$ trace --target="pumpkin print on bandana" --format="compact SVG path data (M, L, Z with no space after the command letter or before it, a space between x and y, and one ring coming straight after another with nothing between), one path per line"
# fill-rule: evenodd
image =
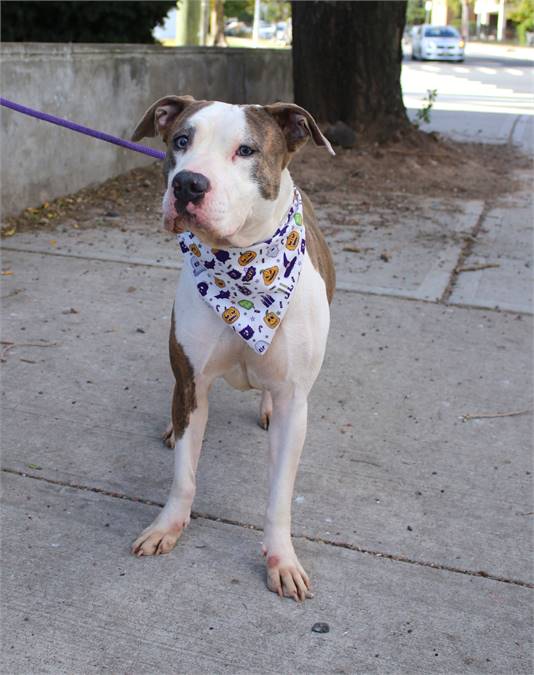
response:
M177 237L186 265L192 273L198 293L230 328L254 350L261 355L266 352L285 314L300 275L305 253L305 232L302 214L302 201L300 193L295 188L293 202L281 225L269 240L244 248L213 249L205 245L192 232L184 232Z

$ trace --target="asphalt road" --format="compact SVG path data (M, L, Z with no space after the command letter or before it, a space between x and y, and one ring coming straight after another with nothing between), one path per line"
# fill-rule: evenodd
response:
M527 152L534 152L533 132L534 98L534 75L533 50L501 47L496 45L469 44L467 49L465 61L460 63L434 61L430 62L411 61L409 49L403 64L402 81L405 102L412 118L423 105L428 90L437 90L437 99L433 107L430 124L422 124L424 129L446 133L460 140L478 140L488 142L513 142Z

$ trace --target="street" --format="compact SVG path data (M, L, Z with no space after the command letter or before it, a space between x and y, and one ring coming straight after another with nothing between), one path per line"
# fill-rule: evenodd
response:
M428 90L437 90L437 98L432 110L430 124L422 124L422 129L443 132L459 141L510 142L518 145L526 152L533 151L534 78L532 50L474 43L469 43L466 49L466 57L463 63L428 61L411 61L411 51L409 47L405 51L402 74L402 82L405 104L409 110L410 117L414 119L417 111L423 107Z

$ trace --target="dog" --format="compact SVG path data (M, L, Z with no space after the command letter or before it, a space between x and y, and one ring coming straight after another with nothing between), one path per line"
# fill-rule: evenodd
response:
M176 380L172 401L171 422L164 436L168 445L175 448L175 468L170 494L163 510L132 544L132 553L140 557L171 552L189 520L195 491L195 476L208 415L208 394L213 381L221 376L234 388L261 390L260 425L268 431L270 454L270 483L262 549L266 562L267 588L281 596L303 601L312 596L309 577L297 558L291 539L291 506L293 487L307 427L307 397L323 363L330 320L329 306L335 289L335 272L330 251L318 227L309 198L295 188L287 166L294 155L311 138L315 144L335 154L310 113L295 104L241 105L196 100L190 96L166 96L150 106L136 127L131 140L160 136L167 146L164 168L163 216L165 229L177 233L185 261L177 287L172 316L169 346L171 366Z

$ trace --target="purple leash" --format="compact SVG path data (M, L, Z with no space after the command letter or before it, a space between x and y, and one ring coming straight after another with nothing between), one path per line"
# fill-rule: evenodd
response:
M0 97L0 105L32 117L52 123L95 138L141 153L148 155L157 159L162 160L165 156L164 152L102 132L93 129L49 114L34 110L33 109Z

